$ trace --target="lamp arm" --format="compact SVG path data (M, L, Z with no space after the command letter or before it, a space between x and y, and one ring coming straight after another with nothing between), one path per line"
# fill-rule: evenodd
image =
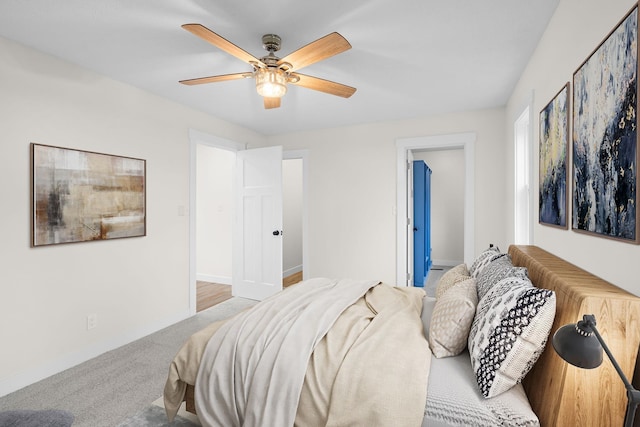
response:
M623 372L621 368L607 346L596 327L594 322L588 320L589 325L594 333L600 344L603 348L608 357L622 380L627 390L635 390Z
M596 327L594 322L589 319L585 319L595 335L623 382L627 391L628 403L625 418L625 427L632 427L634 423L635 414L637 407L640 403L640 392L634 388L625 375L604 341Z
M632 427L634 423L634 420L637 407L640 403L640 392L632 387L631 389L627 389L627 393L628 401L626 413L625 418L625 427Z

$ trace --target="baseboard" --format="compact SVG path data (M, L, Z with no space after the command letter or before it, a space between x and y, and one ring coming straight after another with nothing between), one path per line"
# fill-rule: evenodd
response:
M196 280L201 281L220 284L231 285L232 283L232 277L203 274L197 273L196 276Z
M432 265L433 266L437 266L454 267L463 263L464 263L464 261L456 260L442 260L434 259Z
M136 340L186 319L192 315L186 309L185 311L157 322L126 332L119 336L90 346L86 348L61 357L28 370L28 371L14 374L0 381L0 397L7 395L70 368L80 364L109 351L130 343Z
M283 277L287 277L289 276L300 272L303 271L303 265L299 265L285 270L283 272Z

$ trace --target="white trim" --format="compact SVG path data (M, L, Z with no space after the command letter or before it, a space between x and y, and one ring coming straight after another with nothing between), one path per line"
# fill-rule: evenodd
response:
M533 155L534 149L534 141L533 137L534 127L534 116L533 112L534 92L532 89L526 99L518 109L511 121L513 124L513 133L511 142L513 147L513 180L514 184L513 193L513 209L512 213L514 242L515 241L517 193L515 174L518 162L516 156L517 150L515 142L516 130L517 123L523 115L528 110L528 127L527 131L528 145L529 171L528 175L529 183L528 199L529 207L529 219L528 230L529 238L527 244L534 245L534 223L536 222L534 218L535 213L534 202L534 159Z
M196 312L197 294L196 282L197 278L196 265L196 193L197 171L197 145L203 145L235 152L246 149L246 144L232 141L198 131L193 129L189 129L190 151L189 178L189 311L193 316Z
M300 272L303 271L303 265L299 265L285 270L283 272L283 278L287 277L289 276Z
M199 144L221 149L225 149L229 151L237 151L244 150L248 147L246 143L240 143L236 142L213 135L209 134L193 129L189 129L189 136L190 142L195 142Z
M397 224L396 235L397 239L396 246L396 286L408 286L406 266L407 262L406 246L407 242L406 228L407 208L407 198L406 193L407 181L405 167L409 151L419 149L435 150L458 149L463 149L465 161L464 228L464 261L470 265L474 257L474 200L475 196L474 183L474 164L475 154L474 147L476 136L474 132L398 139L396 139L397 167L397 183L396 220Z
M221 276L205 274L197 274L196 276L196 280L198 281L202 281L212 283L226 285L231 285L232 283L232 278L227 276Z
M302 224L302 263L303 279L309 279L308 275L310 270L309 251L309 228L308 219L309 215L308 204L309 196L308 198L309 154L309 150L305 149L303 150L289 150L283 152L283 159L302 159L303 190L302 191L303 195Z
M22 372L15 373L0 381L0 397L4 396L8 394L30 385L101 355L105 353L144 337L167 327L175 324L193 315L185 311L156 322L137 328L130 330L123 334L91 345L79 351L56 358L40 365Z

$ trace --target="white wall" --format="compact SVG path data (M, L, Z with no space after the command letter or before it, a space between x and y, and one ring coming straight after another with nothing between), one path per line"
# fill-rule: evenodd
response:
M0 396L9 392L177 321L189 314L188 204L189 127L241 142L262 143L261 136L210 116L184 107L4 39L0 38L0 117L0 156L3 160L0 176L2 207L2 259L0 299ZM147 159L147 237L30 248L30 176L29 146L31 142ZM87 331L88 313L97 313L97 328Z
M302 235L303 215L303 159L287 159L283 161L283 228L284 232L283 237L283 277L302 271L303 265Z
M414 160L423 160L432 169L431 182L431 236L432 256L434 265L448 265L453 266L464 262L464 172L460 169L464 168L464 149L450 150L414 151Z
M196 268L197 280L226 284L231 284L232 272L232 249L233 200L233 176L235 165L235 152L199 144L197 148L197 163L196 204L197 208L196 221Z
M588 1L580 0L562 0L559 5L527 67L513 93L507 106L506 147L508 159L513 158L513 119L519 107L533 90L534 94L533 138L534 146L534 244L539 246L635 294L640 296L640 283L637 279L640 275L640 246L612 240L544 226L538 224L538 194L539 112L567 82L571 82L571 93L573 93L572 77L574 72L626 14L636 2L629 0ZM513 210L513 165L509 164L504 178L509 184L506 195L509 211ZM513 240L512 220L508 230L509 239ZM570 198L573 192L569 189Z
M396 276L396 220L395 215L396 193L396 139L401 138L469 132L475 132L477 136L475 148L475 234L476 254L491 242L503 246L507 245L505 222L505 193L504 171L496 166L506 162L504 150L504 109L490 109L481 111L457 113L412 120L388 122L283 135L268 138L269 145L283 145L286 150L309 149L309 256L312 261L310 276L368 278L380 280L393 284Z

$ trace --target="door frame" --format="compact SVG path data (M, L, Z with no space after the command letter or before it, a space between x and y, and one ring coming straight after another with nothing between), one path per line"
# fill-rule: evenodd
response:
M415 150L438 150L463 149L465 161L464 168L465 175L464 204L464 262L470 265L474 257L474 153L476 136L474 132L407 138L396 139L397 180L396 223L396 286L411 286L408 274L408 262L407 243L408 239L407 222L408 215L407 202L407 177L406 172L409 153Z

